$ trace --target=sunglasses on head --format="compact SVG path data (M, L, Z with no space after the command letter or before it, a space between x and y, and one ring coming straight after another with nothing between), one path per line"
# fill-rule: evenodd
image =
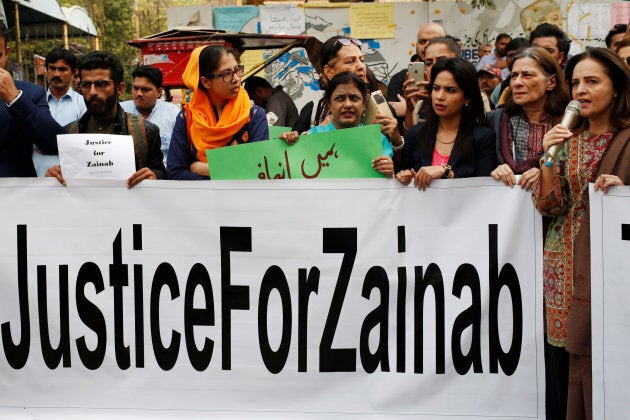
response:
M343 46L348 46L352 44L353 44L360 47L362 44L362 42L360 40L351 38L340 38L335 41Z

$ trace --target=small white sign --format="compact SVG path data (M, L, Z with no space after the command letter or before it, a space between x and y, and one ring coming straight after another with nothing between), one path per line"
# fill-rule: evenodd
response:
M60 162L64 179L78 178L127 179L136 172L133 140L130 135L93 134L66 134L57 136Z
M303 9L296 5L284 4L268 5L260 6L259 12L259 16L261 28L261 33L279 35L302 35L305 31L305 17Z

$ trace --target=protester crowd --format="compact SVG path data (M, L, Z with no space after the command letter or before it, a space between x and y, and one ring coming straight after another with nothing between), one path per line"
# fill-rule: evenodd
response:
M479 45L479 60L476 66L461 58L459 44L437 23L427 23L419 29L413 61L422 61L426 69L422 80L413 79L405 69L393 76L386 94L393 116L377 114L371 122L363 120L370 93L378 89L364 62L361 41L337 35L324 43L320 52L320 84L325 92L318 106L313 126L304 133L292 130L279 136L292 145L304 134L341 130L367 124L380 124L382 151L372 162L373 169L398 182L426 190L434 179L491 177L506 185L531 191L533 203L544 217L545 241L544 249L545 351L547 419L591 419L590 264L588 183L607 194L611 187L630 184L630 38L627 25L614 25L606 39L607 48L593 48L569 58L570 40L560 28L548 23L538 25L527 39L499 33L493 45ZM140 66L132 72L132 101L118 102L125 88L123 68L117 56L97 50L77 59L70 51L55 47L45 58L48 91L34 84L14 80L4 68L9 52L6 35L0 35L0 112L0 177L49 176L66 185L57 154L57 134L71 133L131 134L134 144L136 171L127 181L128 188L149 179L211 180L206 155L207 150L269 139L269 125L296 126L299 111L281 86L272 87L264 78L251 77L242 86L244 71L237 51L219 45L195 48L182 77L187 87L193 91L192 99L183 108L163 100L162 72L150 66ZM562 118L571 98L580 113L570 125Z

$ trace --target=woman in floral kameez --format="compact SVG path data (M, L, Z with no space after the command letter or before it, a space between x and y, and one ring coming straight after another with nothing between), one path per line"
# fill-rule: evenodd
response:
M561 354L567 351L569 378L567 412L566 419L592 418L592 399L590 321L590 249L588 184L594 182L595 189L607 193L610 186L630 184L630 72L618 56L605 48L593 48L572 58L567 65L566 72L573 99L581 102L580 121L572 131L558 124L545 135L543 142L546 157L552 144L562 145L550 168L541 163L541 175L533 188L533 200L538 210L544 215L554 216L548 231L544 251L544 289L547 320L547 341ZM566 368L556 366L552 371L561 375Z

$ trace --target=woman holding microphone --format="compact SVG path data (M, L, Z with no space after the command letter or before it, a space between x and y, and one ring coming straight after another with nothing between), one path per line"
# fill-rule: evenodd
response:
M572 58L567 65L566 73L573 99L581 103L580 117L574 129L557 125L547 132L543 140L546 160L552 146L560 146L557 156L552 157L550 166L541 163L541 175L533 187L533 201L540 213L553 217L546 237L543 261L544 290L547 321L547 340L552 347L551 368L548 372L559 383L567 383L566 373L568 368L568 394L566 419L592 418L592 394L590 312L590 244L588 184L593 182L595 189L607 193L611 186L630 184L630 72L618 56L605 48L593 48Z

